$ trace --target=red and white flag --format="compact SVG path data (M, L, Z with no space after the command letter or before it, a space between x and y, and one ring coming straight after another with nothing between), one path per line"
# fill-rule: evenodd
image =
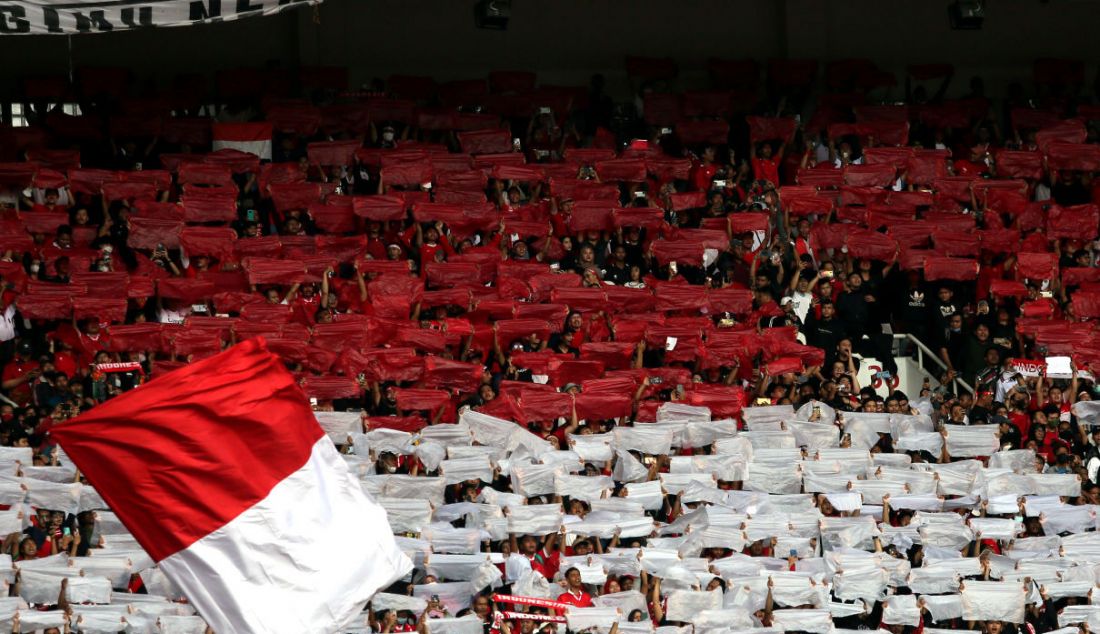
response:
M229 148L253 154L263 160L272 160L272 150L273 127L270 122L258 122L254 123L214 123L212 129L213 151Z
M396 545L384 510L367 496L317 422L294 378L259 337L142 385L53 430L54 437L165 574L175 583L217 633L295 634L335 632L360 613L372 595L410 572L413 565Z

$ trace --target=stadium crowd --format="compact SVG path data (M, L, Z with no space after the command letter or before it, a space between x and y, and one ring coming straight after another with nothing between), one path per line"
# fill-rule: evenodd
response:
M632 60L636 102L616 105L597 76L587 88L537 86L533 73L496 72L486 80L444 83L400 75L350 93L318 70L303 73L298 98L272 73L223 73L215 109L185 80L169 96L129 96L119 73L101 69L78 73L79 115L65 114L48 86L27 84L26 126L0 128L0 309L0 463L0 528L10 597L0 599L0 620L17 632L204 632L207 628L49 437L50 428L145 381L259 335L296 375L319 420L370 494L380 501L416 571L375 598L350 632L513 634L596 630L621 633L840 632L867 628L902 633L1069 634L1099 627L1100 408L1093 366L1099 362L1100 257L1100 107L1083 97L1073 62L1037 62L1032 92L1018 84L994 101L974 79L965 98L945 99L953 69L938 64L908 68L904 101L876 97L899 89L867 61L830 64L811 93L817 65L711 61L713 90L675 93L668 60ZM932 351L920 390L899 391L897 360L918 351L918 342ZM858 378L869 358L882 364L869 382Z

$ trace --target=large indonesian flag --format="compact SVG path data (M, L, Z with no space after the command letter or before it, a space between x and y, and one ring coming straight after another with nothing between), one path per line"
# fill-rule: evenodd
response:
M272 150L273 127L270 122L258 122L254 123L214 123L212 129L213 150L217 150L229 148L251 153L263 160L272 160Z
M55 428L52 434L143 547L183 592L217 633L330 634L359 614L375 592L410 572L412 564L396 546L384 509L369 499L317 422L295 380L260 339L252 339L220 354L160 377Z

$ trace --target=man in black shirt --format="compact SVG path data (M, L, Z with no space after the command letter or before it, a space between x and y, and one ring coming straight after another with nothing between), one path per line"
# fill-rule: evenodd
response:
M823 299L820 304L821 317L816 317L812 310L808 313L806 323L803 329L808 345L817 347L826 351L826 365L831 364L835 356L838 343L847 337L844 325L836 316L836 308L831 300Z
M933 329L934 345L942 345L952 315L961 314L961 308L954 299L954 291L949 285L941 285L937 292L937 300L932 311Z
M616 244L613 249L603 276L604 281L608 282L621 286L630 281L630 266L627 262L627 251L625 246L621 244Z
M921 284L917 275L913 272L908 279L908 285L898 303L901 304L901 310L897 315L906 332L915 336L927 345L930 325L931 310L929 304L930 299L926 293L926 288Z
M875 301L873 296L868 293L862 288L863 284L862 277L856 272L848 276L845 291L840 294L835 302L838 316L843 323L848 333L856 340L862 339L863 335L868 334L870 329L871 313L871 304Z
M1057 180L1051 190L1052 197L1056 203L1062 206L1070 206L1090 203L1091 199L1089 189L1082 183L1078 174L1071 171L1061 171Z
M942 334L940 349L940 356L950 370L958 372L962 364L964 348L966 344L968 335L963 330L962 314L956 313L950 317L947 328Z
M1017 449L1021 448L1021 437L1019 429L1009 421L1007 417L999 415L994 415L990 418L990 422L999 426L1000 438L999 438L1002 448Z

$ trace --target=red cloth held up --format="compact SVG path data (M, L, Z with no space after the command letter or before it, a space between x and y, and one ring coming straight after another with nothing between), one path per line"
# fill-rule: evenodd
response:
M206 193L199 190L188 190L181 199L181 204L183 211L183 219L187 222L199 223L214 222L230 222L237 219L237 201L236 196L232 194L227 195L220 193Z
M663 265L673 262L687 265L702 266L704 247L700 241L690 240L661 240L653 243L652 250L654 256L659 264Z
M89 295L104 298L117 298L126 296L129 282L129 275L124 272L74 271L71 275L71 283L85 288Z
M350 398L358 396L363 391L354 378L328 375L330 376L307 376L302 383L302 390L310 397L325 400L331 400L341 398Z
M691 160L686 158L681 159L669 158L649 158L645 159L647 171L655 178L661 182L676 180L688 180L691 167Z
M212 282L194 279L180 278L163 278L157 281L157 291L159 296L163 298L178 299L186 303L194 303L204 301L214 295L216 288Z
M676 123L674 129L676 135L682 143L691 145L704 143L721 145L728 143L729 131L729 124L723 120L681 120Z
M989 289L991 294L1002 296L1021 297L1026 297L1028 293L1026 286L1019 281L996 279L992 281Z
M1074 313L1077 317L1084 318L1100 318L1100 292L1094 291L1076 291L1071 298Z
M571 418L573 408L573 398L571 394L537 389L525 389L520 392L518 403L525 423L555 420L559 418Z
M230 186L234 186L232 172L228 167L204 163L186 163L180 166L177 181L181 185Z
M609 309L609 301L603 288L569 288L554 288L550 294L550 301L568 306L569 309L584 312L592 312L605 310Z
M232 257L234 253L234 243L236 239L236 234L232 229L225 227L185 227L180 231L179 238L180 245L191 258L198 255L205 255L224 260Z
M924 262L924 271L925 279L929 281L945 279L949 280L964 281L977 279L979 266L977 261L969 258L958 258L935 256L926 256Z
M341 234L354 231L356 226L352 200L348 197L338 196L330 196L327 204L314 203L309 206L308 213L318 228L328 233L335 234Z
M647 176L646 162L641 159L611 159L597 162L595 166L602 182L618 181L634 183L640 183L645 181Z
M702 208L707 206L707 199L706 192L698 191L692 192L679 192L670 194L669 197L670 206L673 211L682 211L692 209Z
M897 170L904 170L909 160L913 155L913 148L884 146L868 148L863 151L864 163L868 165L885 164L891 165Z
M612 213L619 207L617 203L598 200L576 200L570 219L570 226L575 231L601 231L609 229L612 225Z
M782 357L766 363L765 369L768 375L772 377L777 377L789 373L797 374L804 371L802 360L796 357Z
M157 196L158 191L156 186L150 183L130 182L109 182L103 184L102 195L109 202L121 200L129 201L138 200L154 200Z
M551 359L547 369L550 384L557 386L563 386L569 383L579 383L589 379L602 377L604 373L604 365L598 361L575 360L569 359Z
M995 253L1013 253L1018 250L1020 239L1020 231L1011 229L987 229L978 231L979 242L982 250L989 251Z
M513 144L511 134L508 130L500 129L493 130L482 130L462 132L458 133L458 138L463 152L474 155L481 154L506 153L513 151Z
M71 316L72 308L70 297L63 295L48 295L24 294L16 297L16 306L23 317L34 319L66 319Z
M998 177L1006 178L1020 178L1037 180L1041 178L1043 173L1042 154L1036 151L1002 150L995 151L995 164Z
M286 285L305 282L306 277L306 268L300 260L285 260L255 257L249 257L243 263L248 273L249 281L253 285L276 284Z
M745 315L752 311L753 294L750 290L729 287L718 289L709 289L707 293L707 300L710 312L715 313L729 312L735 315Z
M1095 203L1065 207L1055 206L1049 209L1047 219L1047 238L1052 239L1059 239L1064 238L1088 240L1094 240L1100 231L1100 208Z
M615 227L635 227L651 229L656 229L661 227L665 224L664 213L660 208L638 207L627 207L629 208L612 209L612 222Z
M862 165L849 165L844 170L844 180L846 184L855 186L886 187L892 185L896 178L896 171L893 165L887 164L866 164Z
M752 142L771 140L786 140L792 137L797 126L795 119L790 117L777 118L777 117L746 116L749 129L749 137Z
M938 179L947 177L948 173L947 166L947 160L951 154L948 150L918 149L913 152L905 167L905 177L908 184L923 185L930 185Z
M62 225L68 224L69 218L67 213L57 212L19 212L18 216L27 232L33 234L37 233L46 234L51 237L55 234L58 228Z
M203 156L203 164L215 165L228 168L233 174L259 173L260 167L260 159L254 154L231 148L224 148Z
M1074 119L1070 119L1043 128L1035 134L1035 139L1040 151L1049 155L1051 151L1051 145L1056 143L1077 144L1084 144L1087 138L1087 130L1081 121Z
M173 203L163 203L154 201L142 200L138 200L134 202L131 218L140 217L176 220L183 221L183 210L180 205Z
M1100 269L1091 267L1068 267L1061 270L1061 279L1064 286L1073 286L1085 283L1095 283L1100 282Z
M394 162L383 167L380 174L383 183L387 185L395 185L407 187L418 187L432 181L433 175L431 162L425 158L420 160Z
M869 259L888 262L894 258L897 252L898 246L896 241L888 235L871 231L851 231L847 237L846 245L852 257Z
M580 345L580 359L588 361L600 361L607 369L625 369L631 367L636 347L633 343L616 341L614 342L587 342Z
M359 141L352 140L350 141L336 141L312 142L307 145L307 155L310 163L325 166L351 166L356 152L361 146Z
M406 213L406 205L404 200L398 196L376 195L353 197L353 211L355 215L369 220L380 221L399 220L404 218Z
M281 213L292 210L307 210L311 204L320 202L322 198L321 185L316 183L289 183L285 184L272 184L268 190L276 210Z
M936 250L948 256L978 256L979 248L978 235L971 233L937 229L933 231L932 238Z
M1058 278L1058 259L1056 254L1050 253L1018 253L1017 258L1017 271L1021 277L1033 280L1044 280Z
M165 348L162 334L164 330L163 324L146 322L131 324L113 324L107 330L109 335L108 342L108 349L114 351L145 351L152 350L159 351Z
M412 410L425 410L434 413L447 404L450 400L450 396L447 391L431 389L397 388L395 394L398 409L403 411Z
M1083 143L1067 143L1054 141L1046 147L1050 169L1091 171L1100 170L1100 146Z
M666 282L656 284L656 311L686 311L697 314L703 309L707 308L707 289L702 286L678 283Z

